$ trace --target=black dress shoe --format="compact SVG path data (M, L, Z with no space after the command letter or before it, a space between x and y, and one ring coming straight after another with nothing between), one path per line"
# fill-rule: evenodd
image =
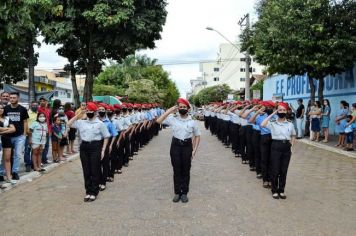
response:
M4 176L0 176L0 182L1 182L5 181Z
M183 203L187 203L189 200L186 194L183 194L181 197L182 204Z
M90 195L86 195L84 198L84 202L88 202L90 198Z
M18 174L19 173L14 172L13 174L12 172L12 179L15 180L19 180L20 178Z
M284 193L279 193L279 198L284 199L288 198L287 197Z
M172 201L175 203L179 202L179 201L181 197L179 194L175 194L175 195Z
M274 199L279 199L279 194L277 193L273 193L272 196Z
M31 165L26 165L26 172L31 172Z

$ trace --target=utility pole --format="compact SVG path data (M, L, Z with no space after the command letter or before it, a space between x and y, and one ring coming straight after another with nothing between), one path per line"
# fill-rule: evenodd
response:
M245 100L250 100L250 70L251 60L249 52L249 50L248 48L245 54L245 76ZM246 33L249 34L250 26L250 19L249 14L246 14L243 18L242 17L238 23L241 27L245 26Z

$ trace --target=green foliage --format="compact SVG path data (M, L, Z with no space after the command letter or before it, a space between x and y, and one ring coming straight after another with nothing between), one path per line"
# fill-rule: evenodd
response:
M120 64L111 63L104 71L99 74L95 84L109 85L114 86L124 92L115 95L123 95L125 94L129 95L129 100L136 102L143 102L147 101L152 102L159 102L165 107L169 107L175 104L176 101L179 96L179 92L174 82L169 79L169 75L162 67L155 64L156 60L149 58L145 55L131 55L122 60Z
M224 84L223 85L219 85L208 87L203 89L197 94L191 98L190 98L192 103L197 106L199 106L207 104L211 102L216 102L226 100L229 93L232 91L228 85Z
M93 95L96 96L115 96L119 94L122 94L123 91L113 86L108 85L94 84L93 91Z
M259 63L268 67L268 72L272 74L276 73L287 74L291 76L308 74L309 78L314 78L320 81L319 99L323 99L323 93L324 77L330 74L334 75L342 72L351 67L356 59L356 2L352 0L342 0L338 1L322 0L307 1L303 0L261 0L257 7L259 18L253 27L251 31L246 31L241 35L242 49L245 50L249 49L251 53ZM312 90L310 99L314 100L314 93Z
M85 71L87 75L84 92L84 100L92 100L92 90L94 82L94 77L100 73L103 59L120 60L128 55L133 54L137 49L152 48L155 46L154 41L161 38L160 33L165 22L167 13L165 9L166 4L165 0L146 1L136 0L95 0L85 1L55 0L55 5L62 5L62 12L56 16L49 17L47 26L44 32L47 42L63 44L65 48L70 47L68 40L75 42L78 46L70 48L68 55L73 56L77 56L77 67Z

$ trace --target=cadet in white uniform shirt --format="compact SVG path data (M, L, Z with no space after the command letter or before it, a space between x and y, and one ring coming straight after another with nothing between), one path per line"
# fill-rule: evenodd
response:
M68 123L70 127L78 129L82 142L80 146L80 157L82 165L83 170L86 193L84 200L86 202L95 200L99 192L100 176L100 162L104 157L106 148L110 134L105 124L101 121L94 115L97 110L95 103L87 102L87 110L83 110L77 115L71 119ZM79 120L86 112L87 120Z
M182 98L177 100L178 106L175 106L166 111L162 116L157 119L157 123L161 124L164 122L170 126L173 132L173 136L170 153L173 170L174 187L175 195L172 202L177 202L181 199L183 203L188 203L188 199L187 195L189 191L190 173L192 159L195 155L200 142L200 132L195 121L188 114L188 110L190 109L190 105L188 101ZM173 115L178 110L180 115Z
M271 153L271 174L272 194L273 198L278 199L278 198L285 199L286 197L285 193L284 193L288 168L291 156L291 146L293 146L295 141L296 132L293 124L286 119L286 116L288 108L288 104L280 102L277 110L266 118L261 124L262 127L268 127L271 131L272 138ZM278 117L276 120L271 120L276 113Z

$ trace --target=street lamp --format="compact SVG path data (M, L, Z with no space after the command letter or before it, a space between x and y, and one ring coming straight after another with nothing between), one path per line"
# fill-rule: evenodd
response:
M249 100L250 98L250 59L249 52L247 51L245 56L246 56L245 60L246 64L246 68L245 69L246 73L245 84L245 99ZM240 51L240 48L239 48L225 36L221 33L215 29L211 27L206 27L206 29L210 31L214 31L217 33L227 41L234 47L239 51ZM249 28L249 24L248 22L248 26ZM249 23L249 20L248 21Z
M227 41L238 50L241 50L235 45L237 44L235 44L231 41L225 36L217 30L211 27L206 27L207 30L211 31L215 31L217 33Z

